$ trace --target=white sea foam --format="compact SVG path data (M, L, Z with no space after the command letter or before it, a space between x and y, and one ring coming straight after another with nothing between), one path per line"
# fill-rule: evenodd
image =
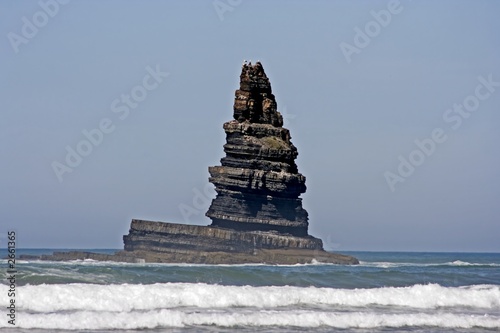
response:
M63 261L18 260L19 263L26 263L24 264L35 263L41 266L51 266L55 264L59 266L100 266L117 266L132 267L136 266L141 267L209 267L213 266L218 267L241 267L264 266L292 267L303 266L334 266L338 267L340 265L319 262L313 259L310 263L299 264L273 265L262 263L230 264L204 264L182 263L131 263L108 261L99 261L91 259L77 259L79 260ZM402 262L382 262L360 261L359 267L367 266L370 267L391 268L395 267L416 266L428 267L437 266L471 266L494 267L500 267L500 263L472 263L459 260L450 262L436 263ZM0 264L6 264L8 260L4 259L0 259ZM350 266L355 268L357 266Z
M307 328L321 327L346 328L409 327L422 327L459 328L465 329L475 327L487 328L491 329L500 328L500 318L496 316L480 316L446 313L427 314L423 313L380 313L311 311L303 310L280 311L272 310L243 310L239 309L235 311L209 310L196 311L184 309L173 310L163 309L140 312L98 312L82 311L70 313L52 313L38 314L24 313L20 316L16 325L19 328L58 329L75 330L130 329L138 329L168 327L183 327L189 325L215 325L221 327L232 327L293 326ZM1 320L0 327L6 324Z
M16 306L18 313L16 327L23 328L82 330L129 329L168 327L180 327L192 325L214 325L222 327L245 326L282 326L352 328L399 327L408 326L419 327L426 326L465 329L475 327L500 329L500 285L479 285L467 287L444 287L434 284L398 288L394 287L366 289L342 289L307 287L275 286L260 287L178 283L165 283L148 285L112 285L70 284L23 286L17 287ZM1 291L7 286L0 286L0 304L7 304L7 292ZM0 321L0 327L7 327L7 321Z
M136 267L210 267L214 266L217 267L240 267L263 266L300 266L313 265L313 263L288 265L279 265L260 263L232 264L206 264L184 263L155 263L137 262L131 263L127 262L107 261L88 259L80 259L64 261L56 261L35 259L33 260L17 260L17 262L27 264L36 264L40 266L51 266L55 265L60 266L95 266L100 267L104 266L106 267L111 266ZM7 264L7 259L0 259L0 264ZM322 265L332 265L334 264L318 263Z
M456 261L440 263L423 263L413 262L415 263L407 262L372 262L360 261L360 266L372 267L385 268L410 267L414 266L417 267L421 267L444 266L470 266L493 267L500 267L500 264L496 263L473 263L456 260Z
M457 260L452 262L446 263L443 265L460 266L477 266L496 267L500 267L500 264L496 263L473 263Z
M148 285L110 285L72 284L19 286L16 304L20 310L43 313L62 311L105 311L112 312L143 311L184 307L213 308L252 307L263 308L275 308L295 306L349 306L353 307L380 306L405 307L421 309L434 309L442 307L463 307L485 309L500 309L500 285L481 285L466 287L444 287L434 284L405 287L392 287L365 289L342 289L307 287L275 286L254 287L250 286L226 286L205 284L179 283L165 283ZM1 304L7 304L7 292L2 291L0 298Z

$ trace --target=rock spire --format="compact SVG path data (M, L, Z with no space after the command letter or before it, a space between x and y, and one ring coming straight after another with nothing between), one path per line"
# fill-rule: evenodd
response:
M221 159L221 166L209 167L209 181L215 185L217 194L206 214L212 221L211 225L205 226L133 219L128 234L123 236L124 250L113 254L106 254L76 251L68 252L57 252L52 255L28 256L27 259L60 260L92 259L109 261L226 264L261 263L274 264L290 264L318 262L341 264L359 264L358 260L353 257L324 251L321 239L308 235L308 214L302 207L302 200L298 197L306 190L305 177L298 172L295 162L297 150L290 140L290 133L284 126L269 81L260 62L253 65L244 61L240 78L240 86L235 95L233 120L223 124L227 139L224 149L226 156Z
M212 221L212 226L227 228L242 231L269 231L296 236L307 236L308 214L302 207L302 201L298 196L306 191L305 177L298 172L295 160L298 154L296 147L292 144L289 130L283 127L283 118L277 110L277 104L268 78L261 63L243 63L240 79L240 87L235 93L233 120L223 124L226 135L226 142L224 149L226 156L221 159L221 166L209 167L210 176L209 181L215 185L217 194L206 214Z

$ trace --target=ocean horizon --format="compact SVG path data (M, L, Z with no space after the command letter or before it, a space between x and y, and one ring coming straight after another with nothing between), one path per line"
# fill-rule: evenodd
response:
M260 264L226 265L136 263L101 262L90 260L62 262L30 260L17 260L15 278L15 326L8 323L6 315L0 323L0 330L8 332L131 332L297 332L308 331L335 332L491 332L500 330L500 253L406 252L339 251L359 258L360 265L351 266L314 263L291 265L272 265ZM71 249L17 249L16 255L29 254L36 255ZM0 297L2 304L9 304L8 290L3 290ZM112 254L119 249L83 249ZM9 289L9 281L3 278L0 288ZM7 266L7 260L2 258L2 266ZM7 252L3 249L1 253L4 258Z

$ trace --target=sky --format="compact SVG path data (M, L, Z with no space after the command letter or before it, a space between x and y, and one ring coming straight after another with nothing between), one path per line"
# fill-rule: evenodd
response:
M40 0L40 1L0 1L0 157L0 246L5 247L7 232L15 229L18 248L122 248L132 218L203 225L212 222L204 215L216 193L208 180L208 166L220 165L226 136L221 124L232 119L232 107L243 60L261 61L269 78L285 123L299 152L296 165L306 178L307 192L302 195L304 208L309 212L309 233L322 239L326 249L338 251L411 251L500 252L500 82L499 1L267 1L251 0L157 1Z

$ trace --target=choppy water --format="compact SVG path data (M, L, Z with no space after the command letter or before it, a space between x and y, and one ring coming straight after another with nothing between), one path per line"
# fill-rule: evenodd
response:
M495 332L500 331L500 254L442 253L406 253L350 252L362 261L359 266L344 266L317 264L285 266L252 265L131 264L88 261L60 262L18 261L16 280L16 332L64 332L68 330L96 332L234 332L288 332L292 331L349 332ZM5 306L9 302L7 282L4 278L0 287L0 303ZM6 319L7 308L0 322L0 330L12 331ZM32 255L49 250L28 250Z

